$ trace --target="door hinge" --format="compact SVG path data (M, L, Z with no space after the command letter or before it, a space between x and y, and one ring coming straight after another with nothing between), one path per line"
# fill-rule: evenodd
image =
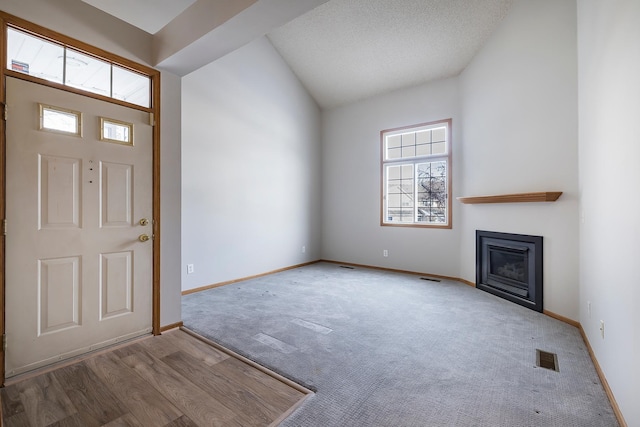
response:
M3 231L2 231L5 236L7 235L7 219L3 219L3 223L2 227Z
M3 351L6 352L7 348L7 338L6 334L3 334L2 341Z
M149 125L151 126L155 126L155 118L154 113L149 113Z
M7 104L3 104L3 116L5 123L8 119L8 108Z

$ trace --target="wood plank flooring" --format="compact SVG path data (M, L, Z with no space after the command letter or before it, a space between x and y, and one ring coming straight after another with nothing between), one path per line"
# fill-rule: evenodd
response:
M303 390L295 388L234 356L221 351L181 330L174 330L93 356L81 361L30 377L8 385L0 391L3 425L9 427L79 426L84 427L113 426L174 427L215 426L242 427L276 425L308 395Z

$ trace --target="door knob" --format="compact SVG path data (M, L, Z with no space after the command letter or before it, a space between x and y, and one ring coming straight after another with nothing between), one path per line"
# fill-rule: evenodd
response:
M148 241L150 238L150 236L146 234L141 234L138 238L139 241L144 242Z
M149 220L147 218L144 218L140 219L139 223L141 226L145 226L149 224Z

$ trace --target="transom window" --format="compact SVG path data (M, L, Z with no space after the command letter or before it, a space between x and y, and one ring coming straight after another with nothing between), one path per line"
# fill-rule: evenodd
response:
M7 47L6 68L10 70L89 92L119 100L147 108L151 107L151 79L147 76L114 64L110 61L93 56L70 47L14 28L10 27L7 30Z
M451 228L451 119L406 127L381 131L382 157L382 225L413 226L447 228Z

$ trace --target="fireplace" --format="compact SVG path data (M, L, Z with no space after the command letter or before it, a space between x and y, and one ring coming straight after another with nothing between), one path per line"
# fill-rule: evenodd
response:
M543 292L542 237L526 235L493 232L476 230L476 287L480 289L539 312L543 311Z

